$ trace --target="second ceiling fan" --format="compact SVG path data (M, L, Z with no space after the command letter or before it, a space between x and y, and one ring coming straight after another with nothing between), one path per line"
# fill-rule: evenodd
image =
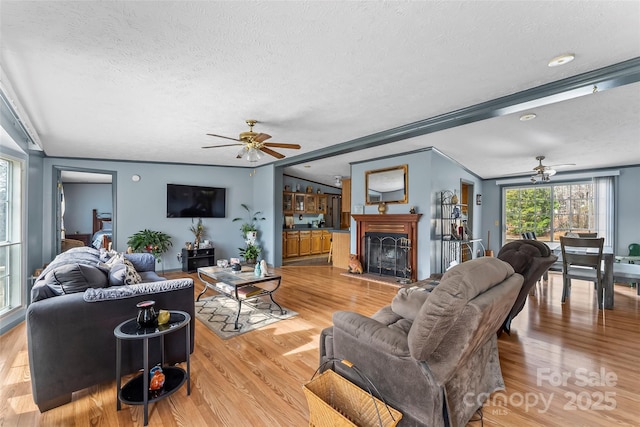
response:
M571 163L548 166L543 165L542 162L545 158L545 156L537 156L536 159L540 163L532 169L536 174L530 177L531 182L534 183L541 181L546 182L550 180L550 177L556 174L555 168L576 165Z
M271 149L272 148L300 149L302 147L298 144L281 143L271 142L264 142L272 137L264 133L257 133L253 131L253 127L257 123L257 120L250 119L245 121L249 127L249 131L240 133L239 138L235 138L213 134L206 135L237 141L237 143L231 144L207 146L201 148L215 148L233 146L242 146L236 157L242 159L245 155L250 162L257 162L261 157L261 152L268 154L278 159L284 158L286 156Z

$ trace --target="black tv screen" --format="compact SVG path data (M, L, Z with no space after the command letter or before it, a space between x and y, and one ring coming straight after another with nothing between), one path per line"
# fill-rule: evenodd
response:
M174 218L184 217L189 218L224 218L226 211L226 188L207 187L187 185L167 184L167 218Z

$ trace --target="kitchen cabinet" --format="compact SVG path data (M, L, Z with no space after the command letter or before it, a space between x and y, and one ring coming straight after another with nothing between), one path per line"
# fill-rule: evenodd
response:
M305 213L308 213L313 214L317 213L317 200L316 195L310 194L306 194L305 197Z
M329 253L331 247L332 235L332 231L328 230L315 229L307 230L283 231L282 235L283 243L283 258L289 258L314 254L320 254Z
M299 256L311 255L311 230L307 231L299 231Z
M331 246L332 236L332 232L326 230L322 230L322 253L329 253Z
M322 240L323 235L322 230L312 230L311 233L311 254L321 254L323 249Z
M351 179L342 179L342 193L341 208L341 212L345 213L351 211Z
M323 194L319 194L316 198L317 198L317 203L316 201L317 207L317 213L322 214L326 214L327 212L327 202L328 198L327 195Z
M286 214L292 214L294 211L294 193L290 192L283 192L283 213Z
M285 242L283 246L284 258L296 257L299 255L299 231L288 231L283 233L284 239Z
M293 197L294 201L294 212L297 213L305 213L305 194L303 193L294 193Z

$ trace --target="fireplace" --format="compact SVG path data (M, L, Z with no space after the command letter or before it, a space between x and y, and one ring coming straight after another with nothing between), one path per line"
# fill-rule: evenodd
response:
M372 215L362 214L360 215L352 215L357 225L357 245L356 250L365 272L392 276L413 281L417 281L417 224L422 214L386 214Z
M411 241L406 234L400 233L392 233L366 232L364 238L364 259L363 268L365 272L396 277L403 279L410 279L412 269L410 262Z

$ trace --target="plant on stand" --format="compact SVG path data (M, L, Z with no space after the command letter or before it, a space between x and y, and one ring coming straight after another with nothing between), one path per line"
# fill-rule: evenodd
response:
M244 258L247 263L252 264L256 263L261 252L261 247L256 244L257 234L257 222L266 219L262 215L262 211L252 211L247 204L241 204L242 208L247 211L249 217L245 218L239 217L233 219L233 222L239 221L243 221L240 229L245 242L245 248L239 248L240 256Z
M127 243L133 252L147 252L152 253L158 262L162 262L160 256L172 246L171 237L167 234L162 232L145 229L130 236Z
M247 218L238 217L233 219L232 222L240 221L244 221L242 224L240 229L243 237L247 243L255 244L257 236L257 226L256 222L259 221L265 220L265 217L261 216L263 212L257 211L252 212L248 205L244 204L240 205L246 210L249 215Z

